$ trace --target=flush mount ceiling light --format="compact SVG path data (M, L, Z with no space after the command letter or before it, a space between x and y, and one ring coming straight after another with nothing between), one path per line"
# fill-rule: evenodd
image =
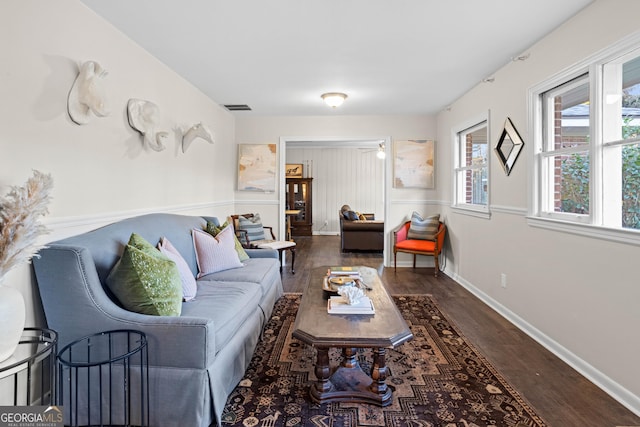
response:
M321 97L325 102L325 103L333 108L335 108L339 106L344 102L347 97L347 95L343 93L331 92L333 93L325 93L321 95Z

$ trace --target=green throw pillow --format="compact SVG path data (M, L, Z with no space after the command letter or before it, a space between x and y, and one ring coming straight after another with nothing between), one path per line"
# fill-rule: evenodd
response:
M219 227L212 222L207 220L205 231L215 237L223 229L230 224L227 221ZM241 262L246 260L250 258L235 234L234 232L235 245L235 249Z
M182 306L182 283L177 265L143 238L133 232L120 259L113 268L106 280L107 285L126 310L144 314L166 316L180 316Z

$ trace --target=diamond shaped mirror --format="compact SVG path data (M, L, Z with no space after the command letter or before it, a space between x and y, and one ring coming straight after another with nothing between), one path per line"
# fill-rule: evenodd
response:
M524 143L510 119L507 118L504 125L504 128L497 145L495 151L504 169L507 176L509 175L524 145Z

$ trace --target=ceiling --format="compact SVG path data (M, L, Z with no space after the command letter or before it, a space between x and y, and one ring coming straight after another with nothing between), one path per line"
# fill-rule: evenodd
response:
M513 59L524 54L537 41L589 4L592 0L306 0L81 0L86 5L219 104L248 104L253 111L233 112L237 115L388 115L434 114L445 108L463 94ZM347 102L335 109L325 106L320 97L322 93L336 91L348 94Z

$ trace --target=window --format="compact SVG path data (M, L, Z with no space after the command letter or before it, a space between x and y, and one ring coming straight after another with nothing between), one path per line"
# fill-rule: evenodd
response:
M590 152L589 148L590 140L590 88L588 75L584 75L542 94L543 133L542 138L541 168L545 183L542 211L551 216L563 218L563 214L574 214L574 218L584 220L589 215Z
M601 227L612 230L610 238L616 233L640 230L640 48L640 35L629 41L586 61L575 68L530 90L530 103L535 155L534 164L533 219L561 220L565 224L575 223ZM634 243L640 244L640 233L631 238Z
M455 154L455 164L454 207L480 212L488 212L489 166L489 152L487 119L456 132L454 140L456 145Z

